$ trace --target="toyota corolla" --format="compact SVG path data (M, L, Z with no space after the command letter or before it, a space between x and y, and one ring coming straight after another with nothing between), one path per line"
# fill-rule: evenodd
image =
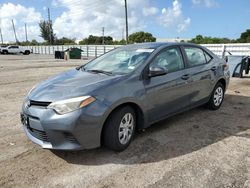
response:
M33 87L25 99L22 107L21 118L24 130L30 140L44 148L66 150L75 150L95 148L102 145L115 151L121 151L127 148L134 136L136 131L144 129L156 122L181 112L198 106L205 105L210 109L215 110L219 109L224 99L224 94L229 82L229 70L226 62L204 47L198 45L182 43L145 43L124 46L113 50L93 60L86 64L55 76Z

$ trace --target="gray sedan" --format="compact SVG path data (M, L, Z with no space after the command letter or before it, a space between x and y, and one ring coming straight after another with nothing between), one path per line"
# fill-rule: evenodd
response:
M86 64L53 77L39 84L32 89L24 101L21 114L21 119L24 130L29 139L43 147L49 149L74 150L95 148L102 145L116 151L121 151L127 148L132 140L136 131L144 129L156 122L189 109L205 104L209 109L216 110L222 105L225 91L228 85L230 75L227 63L205 48L194 44L178 43L144 43L124 46L113 50L93 60Z

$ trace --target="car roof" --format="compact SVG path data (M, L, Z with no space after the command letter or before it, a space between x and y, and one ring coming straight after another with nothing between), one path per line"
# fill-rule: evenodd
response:
M182 43L172 42L151 42L147 43L144 43L130 44L123 47L128 48L133 48L131 49L135 48L133 49L143 48L147 49L149 48L153 49L157 49L157 48L165 46L165 47L169 46L184 45L195 46L199 46L199 47L201 46L192 43L188 43L180 42Z

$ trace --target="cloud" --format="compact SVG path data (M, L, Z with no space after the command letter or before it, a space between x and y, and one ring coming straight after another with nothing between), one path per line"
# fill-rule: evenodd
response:
M219 4L214 0L192 0L192 3L195 5L204 5L204 6L209 8L218 7Z
M125 35L125 18L124 1L118 0L90 0L52 0L51 3L52 8L61 13L53 20L53 28L58 38L65 37L80 39L82 39L91 35L102 35L102 27L105 27L105 35L111 36L115 39L122 39ZM184 32L189 26L192 20L188 17L184 17L181 4L178 0L174 0L172 6L160 9L152 5L152 0L132 0L128 2L128 12L129 34L135 32L144 30L146 32L152 23L160 27L164 27L175 32ZM41 41L38 22L42 19L41 13L33 7L26 7L19 4L5 3L0 5L0 16L1 26L5 42L6 41L13 41L15 40L12 27L11 19L14 20L17 32L17 36L20 41L25 40L25 34L24 23L27 23L28 36L29 40L34 39ZM40 11L43 11L47 8L42 6Z
M172 4L172 7L164 8L162 9L161 14L158 20L160 24L166 28L171 29L173 29L179 33L184 32L189 26L191 22L191 19L188 17L186 18L183 16L182 7L181 3L177 0L174 0Z
M184 21L178 24L177 25L177 32L180 33L186 30L189 25L190 25L191 21L191 19L190 18L186 18Z
M143 15L146 16L154 15L158 13L159 11L159 9L155 7L144 7L143 10Z
M54 21L54 30L58 37L66 36L67 37L74 37L78 39L81 39L91 34L96 35L102 35L102 27L105 27L105 35L110 35L117 39L121 39L123 36L123 32L125 29L125 17L124 2L119 0L112 0L112 2L108 0L100 4L100 0L83 0L79 1L75 0L71 1L67 0L58 0L55 2L58 6L62 6L67 9ZM128 1L128 13L129 33L132 33L136 31L142 30L146 27L146 23L144 19L140 19L144 16L142 10L138 8L140 4L143 8L147 1L143 0Z
M2 31L3 37L5 42L15 41L14 35L12 27L12 23L11 20L13 19L16 28L17 36L18 40L22 41L25 40L25 33L24 24L27 23L27 30L29 38L31 39L35 38L38 39L39 33L38 23L41 19L42 17L40 13L36 11L33 7L25 7L19 4L7 3L3 3L5 4L0 5L0 24Z

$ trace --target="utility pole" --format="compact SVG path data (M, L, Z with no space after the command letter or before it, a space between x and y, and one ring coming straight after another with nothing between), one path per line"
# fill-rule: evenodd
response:
M25 30L26 42L28 42L27 31L27 27L25 22Z
M125 12L126 26L126 44L128 44L128 21L127 8L127 0L123 0L125 1Z
M103 26L102 28L102 45L106 44L105 43L104 38L104 32L105 28Z
M17 45L18 41L16 33L15 26L12 18L12 24L15 37L16 43Z
M48 15L49 29L49 43L52 44L52 25L50 17L50 10L48 7Z
M2 31L0 27L0 30L1 42L3 45L3 40Z

